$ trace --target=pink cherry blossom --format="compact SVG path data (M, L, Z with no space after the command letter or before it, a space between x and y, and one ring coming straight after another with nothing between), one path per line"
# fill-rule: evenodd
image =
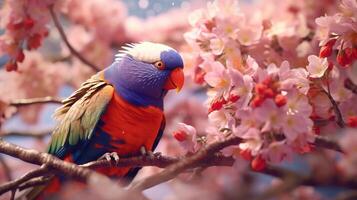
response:
M177 126L176 131L181 131L186 135L184 139L184 140L179 142L183 149L188 151L189 152L193 152L197 151L199 147L199 143L197 141L197 136L196 129L193 127L189 125L182 123L178 123Z
M314 55L310 55L308 58L309 64L307 67L308 73L309 71L309 76L313 78L321 78L324 74L328 67L328 63L326 58L320 58Z

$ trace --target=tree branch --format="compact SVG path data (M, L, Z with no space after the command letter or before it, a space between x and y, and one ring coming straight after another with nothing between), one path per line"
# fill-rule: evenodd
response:
M113 167L113 163L106 160L101 160L90 162L81 166L66 162L46 153L41 153L34 150L28 150L9 143L3 140L0 140L0 152L20 159L27 162L39 165L43 164L47 165L29 172L18 179L0 185L0 195L8 191L12 191L18 189L24 189L36 185L46 184L50 178L42 176L56 172L74 177L83 181L87 182L90 176L94 176L95 172L84 168ZM179 161L182 158L175 158L164 156L159 156L155 157L149 156L136 156L138 157L126 158L121 158L119 164L115 167L120 167L151 166L155 166L163 168ZM232 166L234 161L233 158L220 156L216 156L207 163L201 163L205 166Z
M0 133L0 137L7 137L11 136L20 137L29 137L33 138L42 139L47 136L49 136L52 131L52 129L47 129L49 130L33 131L1 131Z
M8 191L12 190L16 190L16 188L20 185L33 178L37 177L42 176L48 173L48 168L44 165L38 169L31 171L27 173L18 179L8 182L7 183L0 186L0 195Z
M7 142L0 138L0 152L33 164L40 165L46 164L47 167L54 170L80 180L80 181L87 182L94 179L108 180L108 177L104 176L93 171L89 169L84 168L72 163L66 162L56 157L46 153L42 153L34 150L28 150ZM32 172L36 174L38 172ZM5 190L0 190L3 191Z
M326 137L320 136L315 136L315 139L314 144L318 147L322 147L322 148L334 150L339 152L344 153L344 152L340 145L336 142Z
M232 166L235 161L233 157L227 157L216 153L227 146L239 144L243 139L236 137L232 137L225 140L210 144L191 156L187 156L175 158L166 156L141 156L126 158L120 158L119 163L114 167L127 167L154 166L162 168L168 167L163 172L133 184L132 189L142 190L168 180L173 178L183 171L200 167L203 168L214 166ZM42 153L32 150L27 150L4 141L0 139L0 152L4 153L31 163L41 165L46 163L47 168L42 167L32 171L20 178L16 180L0 185L0 194L10 191L27 188L36 185L46 184L51 178L43 176L58 172L81 180L85 182L88 180L89 173L95 173L85 168L94 169L100 167L113 167L115 163L105 160L99 160L90 162L80 166L63 161L46 153ZM291 177L293 173L284 169L269 168L261 173L281 178L288 176ZM320 136L315 140L317 146L330 148L336 150L341 149L338 145L327 139ZM310 180L304 182L311 184L317 182ZM345 182L340 181L342 185ZM357 185L353 183L352 185Z
M37 98L21 99L14 100L8 105L13 106L17 106L15 107L30 105L46 103L51 103L62 104L62 100L60 98L48 96L46 97L39 97Z
M151 187L167 181L173 178L182 172L186 169L197 165L197 163L204 161L208 161L209 163L209 158L216 153L227 146L236 145L242 142L244 140L236 136L232 136L227 139L210 144L208 146L204 147L196 153L189 157L187 157L172 165L167 168L161 172L148 177L138 181L132 183L129 187L131 189L141 191Z
M346 88L355 94L357 94L357 85L355 85L348 77L344 82L344 84L345 88Z
M68 48L72 55L73 55L76 57L83 63L91 68L96 72L100 71L100 69L95 65L82 56L70 43L65 33L53 8L53 5L52 5L48 8L53 21L62 39Z
M322 92L326 94L330 101L333 107L335 115L336 115L336 123L342 128L346 127L345 126L345 123L343 119L342 115L337 103L333 98L329 91L324 91L326 90L322 89Z
M51 175L49 176L45 176L37 177L25 182L22 184L18 186L18 188L20 191L31 187L37 186L44 185L48 183L52 180L53 176Z

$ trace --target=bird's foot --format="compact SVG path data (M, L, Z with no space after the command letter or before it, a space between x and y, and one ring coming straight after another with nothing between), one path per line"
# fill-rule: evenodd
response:
M157 158L161 157L161 152L152 153L154 152L151 152L153 151L147 150L145 146L142 146L140 149L141 155L144 157L149 157L151 159Z
M119 162L120 158L118 154L116 153L118 152L109 152L104 154L98 159L100 160L104 160L104 159L110 162L111 164L114 160L114 164L117 165Z

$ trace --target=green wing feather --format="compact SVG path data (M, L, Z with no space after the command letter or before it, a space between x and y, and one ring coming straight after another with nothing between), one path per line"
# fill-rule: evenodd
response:
M74 145L83 140L90 138L97 123L114 93L114 88L102 79L101 80L100 75L95 75L88 80L76 91L69 97L63 101L63 105L55 111L54 116L59 122L53 132L51 141L48 150L49 153L54 154L68 142L70 145Z
M77 144L79 140L89 139L101 115L105 110L105 109L112 97L114 92L114 88L102 79L100 73L98 73L82 84L80 88L69 97L63 101L63 105L55 111L54 116L59 122L52 135L51 141L48 148L48 153L54 154L67 142L72 145ZM31 200L36 198L47 186L37 186L26 192L17 199L23 199L23 198Z

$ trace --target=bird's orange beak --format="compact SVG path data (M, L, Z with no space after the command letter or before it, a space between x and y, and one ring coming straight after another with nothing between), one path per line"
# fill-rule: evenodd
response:
M166 81L166 82L163 88L167 90L176 89L177 93L178 92L182 89L184 82L184 74L182 68L177 68L173 70L170 75Z

